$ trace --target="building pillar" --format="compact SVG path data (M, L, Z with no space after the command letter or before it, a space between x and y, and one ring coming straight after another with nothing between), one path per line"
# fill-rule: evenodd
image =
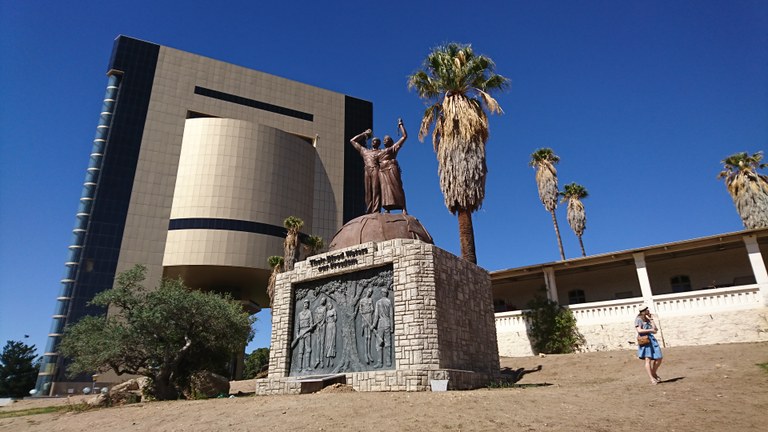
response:
M749 259L756 282L759 286L760 293L763 305L768 306L768 272L755 235L747 235L742 238L746 246Z
M555 302L559 303L554 269L551 267L544 267L543 271L545 282L547 289L547 298Z
M638 278L644 303L652 307L653 305L653 296L650 281L647 270L644 253L639 252L633 254Z

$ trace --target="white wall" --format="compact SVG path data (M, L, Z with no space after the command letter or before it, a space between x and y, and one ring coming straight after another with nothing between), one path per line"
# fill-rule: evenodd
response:
M743 286L664 295L654 299L657 318L661 331L656 337L666 346L704 345L722 343L768 341L768 307L762 305L758 285ZM636 349L635 338L636 334L633 325L638 307L642 302L642 298L582 304L570 307L576 318L578 329L585 339L584 351L599 351L629 349ZM495 314L499 355L513 357L534 355L521 311Z

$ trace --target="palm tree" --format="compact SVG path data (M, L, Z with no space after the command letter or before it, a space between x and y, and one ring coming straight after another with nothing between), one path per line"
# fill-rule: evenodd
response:
M307 253L307 257L314 255L324 248L324 242L321 236L310 235L308 236L304 245L306 249Z
M567 213L567 219L570 226L577 236L581 248L582 256L586 256L582 238L586 225L586 216L584 206L581 200L588 197L588 191L581 185L573 182L564 186L564 191L559 193L562 197L561 203L568 200Z
M507 87L509 80L494 72L495 65L489 57L475 54L471 46L453 43L435 48L424 60L422 68L408 77L408 88L416 90L419 96L429 105L424 114L419 132L419 141L423 140L433 126L432 140L438 163L438 172L445 203L450 212L458 217L461 252L463 258L473 263L477 263L471 213L481 207L485 193L486 165L485 146L489 133L486 109L491 113L502 113L501 105L488 93Z
M272 270L269 278L267 290L269 301L270 309L273 306L274 294L276 279L277 275L282 272L281 271L284 262L284 258L280 256L270 256L268 259L268 263Z
M539 196L546 210L551 214L557 238L560 255L562 260L565 260L565 256L555 212L557 206L559 194L557 179L557 172L554 165L558 163L560 159L551 148L540 148L531 154L531 161L528 163L537 171L535 177L538 189Z
M284 271L289 271L293 269L295 263L299 258L300 250L299 245L300 241L299 236L299 232L304 223L302 219L294 216L289 216L284 221L284 225L287 230L287 234L284 243L284 260L283 267Z
M760 151L750 156L745 152L737 153L729 156L720 163L724 163L724 169L719 173L718 178L724 178L727 189L732 198L745 227L751 229L768 227L768 176L757 173L756 170L766 168L768 164L761 162L764 154Z

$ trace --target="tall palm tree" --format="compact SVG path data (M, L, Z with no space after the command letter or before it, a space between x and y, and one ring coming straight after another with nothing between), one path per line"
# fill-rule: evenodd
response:
M269 305L271 309L273 305L274 294L276 279L277 275L280 273L284 262L284 258L280 256L270 256L268 259L268 263L272 270L269 279L268 283L267 292L269 299Z
M557 206L559 194L557 176L557 172L554 165L558 163L560 159L551 148L540 148L531 154L531 160L528 164L535 169L536 173L535 177L538 189L539 196L546 210L551 214L557 239L561 259L565 261L565 256L558 224L555 212Z
M299 236L299 232L304 223L302 219L294 216L289 216L284 221L284 225L287 230L287 234L284 243L284 260L283 267L284 271L289 271L293 269L295 262L299 260L300 250L299 245L300 241Z
M492 113L503 113L500 105L489 93L507 87L509 79L494 73L495 63L488 57L475 54L471 45L451 43L435 48L424 60L422 68L408 77L408 88L416 90L420 98L429 105L424 114L419 132L419 140L423 141L433 126L432 140L438 163L438 172L445 203L450 212L458 217L461 252L463 258L473 263L477 263L471 213L481 207L484 197L487 168L485 150L489 132L486 110Z
M581 200L588 197L588 191L581 185L573 182L564 186L564 191L559 193L562 197L561 203L568 200L567 211L567 219L570 226L578 238L582 254L582 256L586 256L585 250L582 239L582 236L586 227L586 216L584 206Z
M729 156L720 163L724 163L724 169L719 173L718 178L724 178L727 189L732 198L745 227L749 229L768 227L768 176L757 173L757 169L764 169L768 164L761 162L764 154L760 151L750 156L745 152L737 153Z

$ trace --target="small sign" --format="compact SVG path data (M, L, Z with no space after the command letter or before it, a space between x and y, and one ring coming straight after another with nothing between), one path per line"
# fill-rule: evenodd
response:
M348 267L356 265L359 263L358 258L368 253L368 248L364 247L334 254L328 254L323 257L317 258L310 258L309 261L311 267L316 268L320 272L325 272L329 270Z

